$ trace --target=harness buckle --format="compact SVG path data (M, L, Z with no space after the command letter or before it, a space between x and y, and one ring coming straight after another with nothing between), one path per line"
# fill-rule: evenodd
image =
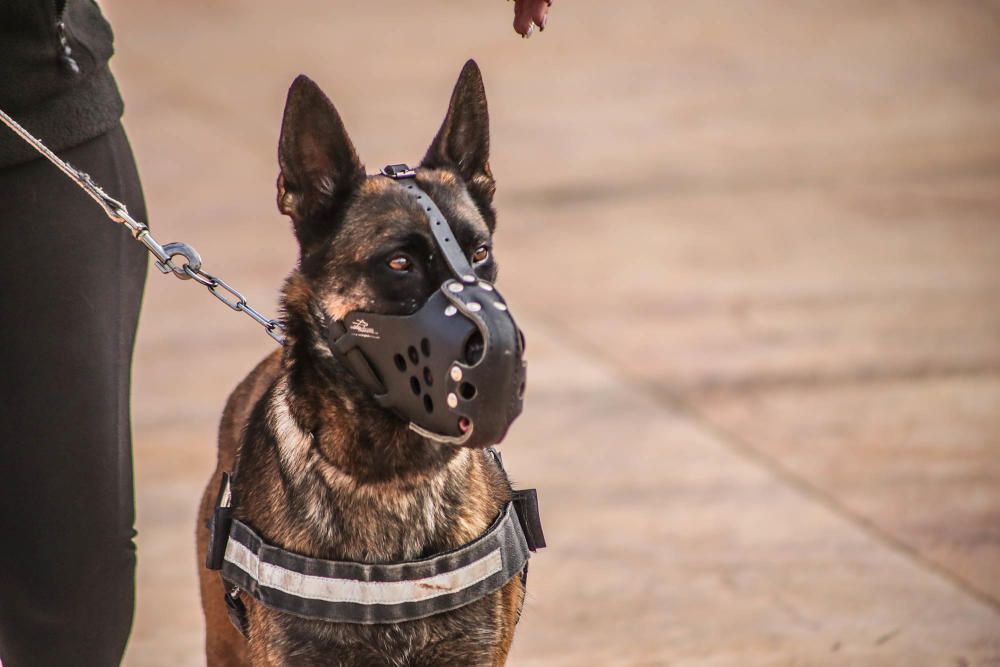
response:
M546 546L545 539L541 524L536 488L512 490L512 500L530 551L534 552Z
M536 488L516 489L511 488L512 495L511 500L514 506L520 526L527 542L529 550L533 552L546 547L545 537L542 529ZM490 447L485 450L494 460L509 482L509 478L505 469L500 451L494 447Z
M206 568L212 570L220 570L223 564L226 548L229 538L232 521L232 494L230 485L231 475L227 472L223 472L219 492L209 527L209 537L206 561Z

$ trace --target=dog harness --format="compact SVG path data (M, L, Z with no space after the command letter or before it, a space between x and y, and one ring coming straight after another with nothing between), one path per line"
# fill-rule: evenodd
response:
M418 619L465 606L501 588L519 573L525 580L530 553L545 546L535 489L513 490L511 499L484 535L456 549L420 560L375 564L310 558L269 544L247 524L231 516L234 504L230 473L223 473L218 500L211 520L207 568L220 571L226 591L225 600L231 621L245 637L248 631L247 611L240 597L243 591L269 608L307 618L342 623L370 624L393 623ZM504 471L499 452L491 448L487 451Z

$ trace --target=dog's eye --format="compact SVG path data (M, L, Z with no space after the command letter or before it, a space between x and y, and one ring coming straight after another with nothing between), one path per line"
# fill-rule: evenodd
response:
M406 255L394 255L387 263L389 267L395 271L403 272L407 271L411 268L412 264L411 260Z
M476 249L472 257L473 262L477 264L481 263L486 261L489 257L490 252L487 246L483 245Z

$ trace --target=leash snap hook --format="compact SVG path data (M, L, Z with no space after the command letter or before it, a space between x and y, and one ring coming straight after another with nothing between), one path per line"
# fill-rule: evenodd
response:
M156 261L157 268L164 274L172 272L178 278L184 280L192 279L191 273L200 271L202 264L202 260L198 252L188 244L179 242L172 242L161 246L166 259ZM183 257L186 261L179 266L170 260L179 256Z

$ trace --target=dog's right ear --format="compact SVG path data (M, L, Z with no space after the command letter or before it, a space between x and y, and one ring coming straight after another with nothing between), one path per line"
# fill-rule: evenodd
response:
M348 195L365 179L365 171L348 136L341 119L333 104L313 81L304 75L299 75L290 86L283 116L278 153L280 172L278 183L277 201L279 210L292 218L300 242L305 248L309 241L330 230L304 229L306 221L329 208L340 198ZM319 223L317 219L311 225Z

